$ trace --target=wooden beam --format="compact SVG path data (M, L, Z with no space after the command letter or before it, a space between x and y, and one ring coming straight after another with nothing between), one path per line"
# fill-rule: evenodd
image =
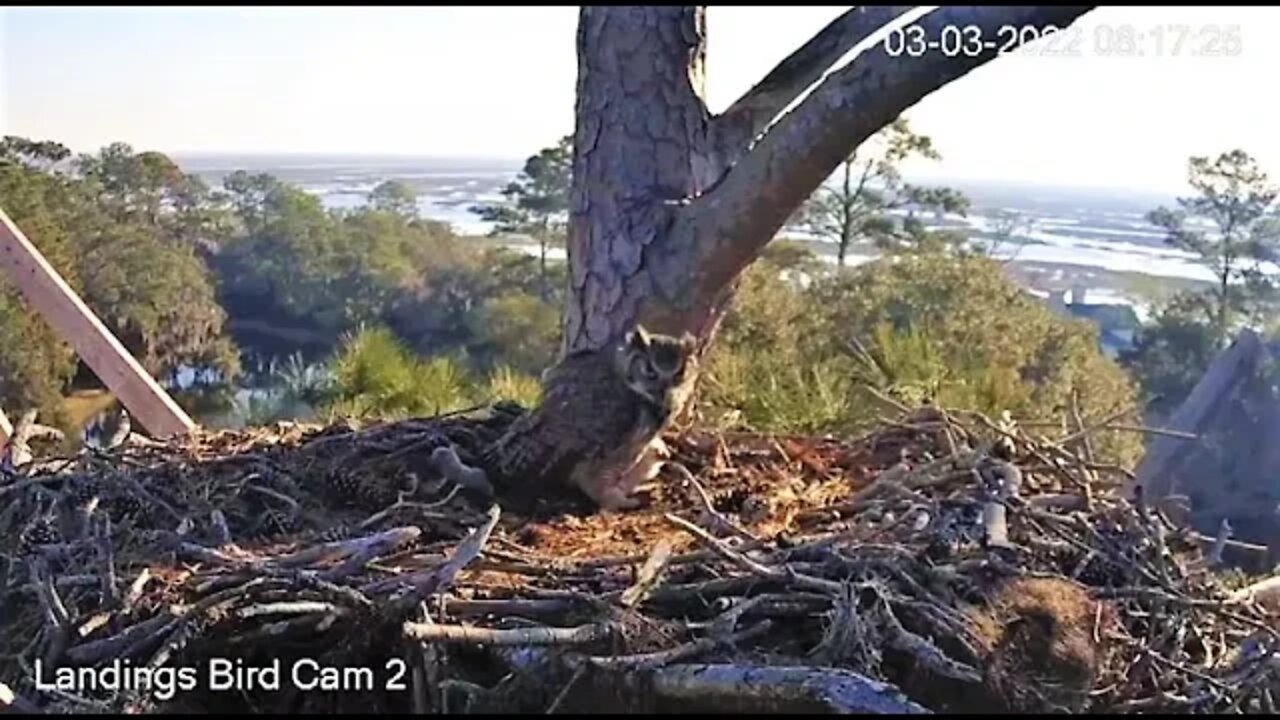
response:
M1202 377L1166 424L1167 428L1178 432L1198 434L1210 427L1214 415L1236 389L1263 361L1267 351L1260 337L1251 330L1246 329L1241 331L1232 344L1218 354ZM1151 441L1145 454L1135 471L1135 480L1126 484L1126 494L1131 497L1136 486L1142 486L1145 500L1152 502L1168 495L1180 486L1175 466L1190 453L1203 447L1202 443L1185 441L1171 437L1157 436Z
M194 428L194 423L85 304L8 216L0 208L0 268L7 272L32 308L36 310L64 341L70 344L84 362L149 433L157 437L184 434Z

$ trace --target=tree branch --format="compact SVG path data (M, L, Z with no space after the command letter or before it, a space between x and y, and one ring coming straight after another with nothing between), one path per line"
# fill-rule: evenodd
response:
M975 56L949 56L932 50L919 57L890 57L882 44L876 44L820 84L801 104L782 118L728 174L719 185L680 212L668 242L695 242L697 256L692 287L698 288L697 307L704 308L721 298L725 289L776 234L794 208L800 205L856 147L927 95L998 56L997 49L988 49ZM943 27L977 25L985 38L995 38L1001 25L1066 28L1092 7L970 7L952 6L933 11L917 21L927 38L939 38Z
M831 22L807 42L777 65L759 82L713 120L713 129L724 151L734 160L745 154L751 141L761 132L792 102L822 77L825 72L860 42L899 16L911 10L914 6L870 6L852 8Z

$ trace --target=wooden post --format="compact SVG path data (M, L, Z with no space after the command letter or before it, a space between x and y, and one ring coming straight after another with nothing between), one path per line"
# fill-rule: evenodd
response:
M1259 367L1267 352L1261 337L1250 329L1241 331L1232 344L1218 354L1200 380L1166 424L1169 429L1185 433L1199 434L1213 429L1214 424L1225 425L1222 418L1214 417L1230 399L1231 394ZM1144 498L1150 503L1181 489L1180 484L1189 478L1180 478L1176 466L1190 454L1202 448L1202 443L1190 443L1171 436L1157 436L1151 441L1145 454L1135 471L1135 481L1126 484L1127 494L1132 498L1135 486L1142 486ZM1219 478L1194 478L1195 482L1205 481L1214 482Z
M0 208L0 269L5 270L29 303L77 353L96 375L151 435L161 437L187 433L195 424L176 402L156 382L85 304L8 216Z

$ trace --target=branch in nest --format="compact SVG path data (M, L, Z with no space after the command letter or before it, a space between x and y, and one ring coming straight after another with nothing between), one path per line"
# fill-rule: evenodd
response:
M829 593L840 592L841 583L767 567L730 548L698 527L674 515L664 514L667 520L690 533L700 542L721 557L742 567L753 574L761 577L820 590Z
M121 482L128 485L132 491L144 500L149 503L164 510L170 517L181 522L186 519L176 510L170 505L145 489L136 479L127 474L118 474L117 479Z
M6 712L10 711L22 714L37 714L39 711L38 707L32 702L16 694L4 683L0 681L0 712Z
M502 616L543 615L560 616L571 611L582 603L572 599L501 599L467 600L450 597L446 601L446 613L453 616L466 615L489 615Z
M110 607L115 607L120 599L117 587L117 578L115 570L115 560L114 547L111 537L111 522L109 516L102 515L97 524L97 541L100 560L103 566L102 585L102 595L104 604Z
M153 617L129 627L114 636L86 643L70 648L66 654L71 661L80 665L90 665L109 657L128 658L145 647L166 637L186 620L206 611L218 604L245 596L253 588L269 582L261 578L256 578L246 583L214 593L189 606L175 606L160 613ZM278 581L273 581L277 587L283 585Z
M367 543L356 547L350 558L338 566L325 571L320 576L323 580L336 581L358 572L375 559L417 539L421 531L415 527L396 528L396 529L374 536Z
M537 627L502 630L467 626L406 622L403 626L404 636L417 641L496 646L517 646L578 645L595 643L613 637L615 630L611 624L591 624L569 628Z
M705 637L667 650L645 653L612 657L588 657L587 662L598 669L617 670L635 670L654 669L710 652L722 646L729 646L756 638L768 632L773 626L773 621L765 620L741 632Z
M759 713L782 712L787 713L814 712L816 708L839 714L928 714L928 710L908 699L895 687L846 670L804 667L746 666L728 664L702 665L673 665L653 672L648 687L661 700L695 711L713 708L720 713L748 712Z
M633 608L639 605L657 585L661 578L662 573L670 560L672 548L669 540L663 539L655 547L647 560L638 572L635 582L623 593L619 601L622 606L628 608Z
M442 500L426 503L407 501L402 497L398 497L395 503L372 515L360 523L359 527L362 529L370 527L393 514L397 511L403 509L412 509L422 511L424 515L437 518L446 516L438 514L433 515L426 511L434 510L445 505L455 497L461 487L455 486Z
M288 619L264 624L246 633L232 636L228 641L234 645L242 645L260 641L265 638L281 638L296 630L300 631L299 635L310 635L327 630L338 616L334 615L305 615Z
M248 618L262 615L285 614L301 615L312 614L320 614L343 615L347 614L347 610L331 603L314 601L296 601L289 602L263 603L242 608L237 611L237 615L243 618Z
M394 528L368 536L326 543L271 560L270 565L277 568L299 567L314 564L320 561L341 558L365 558L364 562L415 540L421 535L421 529L412 526Z
M396 600L392 610L398 616L405 616L416 607L421 600L452 585L458 573L479 556L501 517L501 508L495 504L489 508L487 521L471 533L459 544L451 558L440 566L426 573L415 573L409 576L369 584L360 589L368 595L376 589L385 587L388 582L397 585L406 583L413 587L411 591Z
M217 548L232 544L233 540L226 518L223 512L218 509L214 509L211 513L211 521L214 531L214 539Z
M683 465L679 463L667 463L667 467L675 469L693 488L704 508L704 512L710 519L710 523L718 530L723 530L731 533L745 540L759 542L758 538L744 528L730 520L715 508L710 494L695 476Z
M48 632L49 641L44 658L45 666L52 669L59 663L73 631L71 617L57 592L45 562L39 557L34 557L29 562L30 579L36 590L37 598L43 611Z
M141 597L147 585L152 578L150 569L144 567L132 583L123 603L122 614L127 615L131 612L133 607Z
M296 514L299 509L299 503L296 499L272 489L249 482L243 484L243 489L255 492L262 495L276 499L289 506L292 513Z
M165 627L176 618L166 612L129 627L117 635L86 643L70 648L67 652L68 659L79 665L91 665L101 660L111 657L125 657L124 653L129 648L138 644L140 640L146 640L160 637Z
M885 620L892 646L915 657L924 668L941 676L963 681L977 683L982 681L982 674L974 668L950 658L933 643L903 627L885 600L881 597L880 604L881 615Z
M18 468L29 463L34 459L29 443L32 440L42 439L63 440L65 436L60 430L48 426L40 425L35 422L39 411L32 409L24 413L12 430L7 441L0 449L0 467Z

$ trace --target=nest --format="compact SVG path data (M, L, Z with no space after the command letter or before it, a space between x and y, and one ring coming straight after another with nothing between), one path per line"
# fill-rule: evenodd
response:
M0 704L27 710L90 712L496 712L597 711L1177 712L1274 711L1276 634L1265 610L1236 596L1206 559L1203 538L1115 492L1125 473L1077 452L1091 429L1054 443L981 417L924 408L857 439L684 432L666 438L674 459L638 511L596 514L580 498L553 492L505 509L437 477L424 458L449 443L468 461L521 411L500 405L455 415L359 427L286 424L240 432L200 433L166 444L135 437L118 448L32 462L0 477Z

